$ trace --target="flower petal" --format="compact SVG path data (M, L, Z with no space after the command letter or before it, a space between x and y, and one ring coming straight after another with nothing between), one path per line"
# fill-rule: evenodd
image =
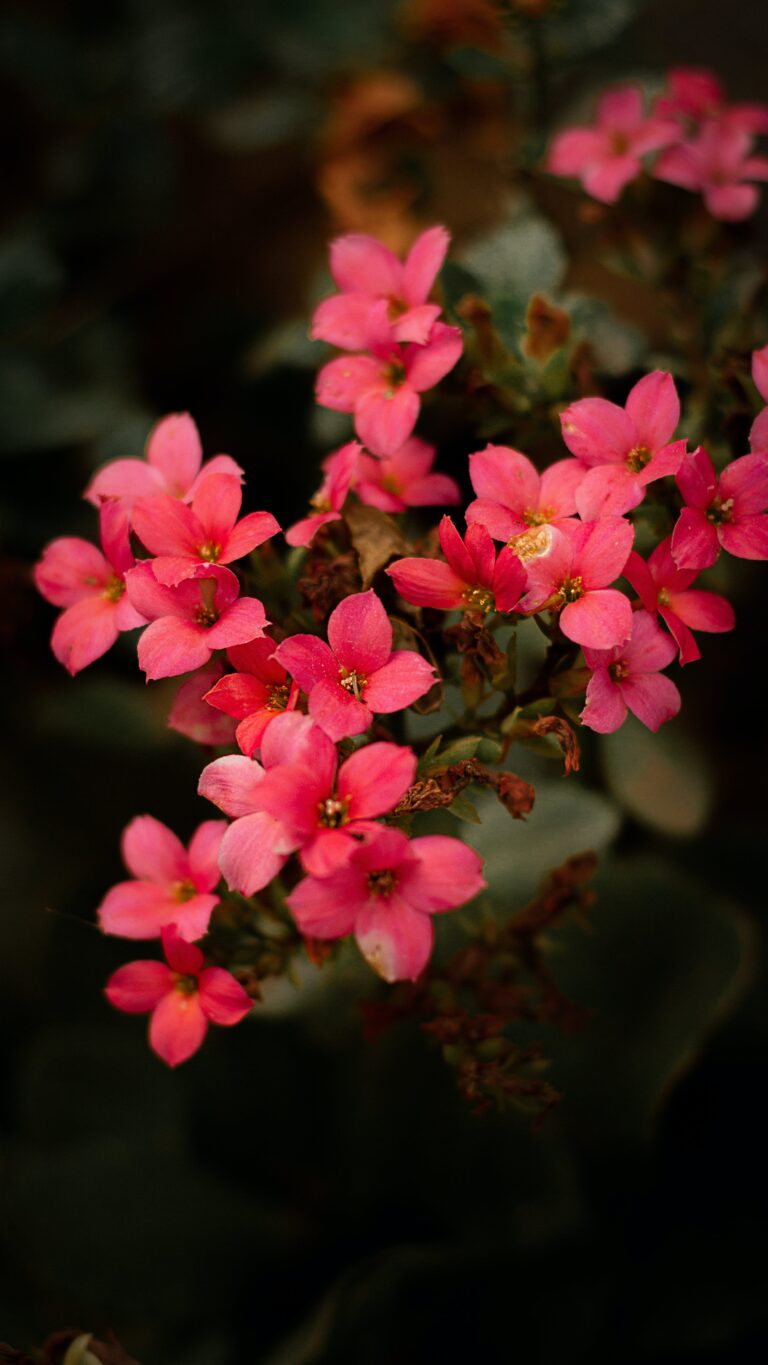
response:
M354 928L356 915L365 903L368 895L364 873L348 864L323 879L306 876L285 899L301 932L308 936L323 939L336 939L351 933Z
M362 953L372 968L386 981L416 980L428 963L434 940L432 918L415 910L395 893L368 902L356 917L355 938Z
M226 821L213 819L202 822L195 831L189 844L188 858L191 876L198 891L203 892L213 891L219 882L218 854L221 842L228 826Z
M588 522L576 528L572 537L573 551L573 573L583 577L585 589L602 588L614 582L622 573L633 544L634 528L630 522L620 517L604 517L596 521Z
M333 742L362 733L368 729L374 717L368 707L339 685L338 681L334 682L323 680L314 686L309 696L308 708L310 716Z
M410 384L404 383L398 387L386 385L381 381L376 387L372 387L360 395L355 404L355 428L361 440L374 455L391 456L411 435L419 414L420 402L418 395Z
M444 227L438 225L421 233L412 246L405 261L403 272L402 290L404 299L411 307L424 303L428 297L444 261L450 241L450 235Z
M350 671L355 671L366 676L381 668L388 660L392 647L392 627L382 602L373 590L349 595L336 607L329 617L327 631L329 643L339 663Z
M174 1067L189 1059L201 1046L208 1028L208 1023L202 1010L198 993L186 994L172 989L156 1006L151 1016L149 1028L149 1039L151 1047L168 1066Z
M586 695L586 704L579 717L583 724L597 733L613 733L623 724L627 714L627 707L619 687L611 678L607 668L602 667L595 670L587 686Z
M257 812L235 820L224 835L219 854L219 865L229 888L247 896L252 895L265 887L280 872L289 854L281 851L290 842L283 826L266 812Z
M655 733L661 725L672 718L679 712L681 704L680 694L674 683L664 675L656 672L647 674L635 674L626 679L621 685L622 695L628 707L646 727Z
M354 411L362 395L381 384L381 364L369 356L353 355L332 360L322 367L317 376L315 396L318 404L333 410L350 413Z
M51 648L57 660L73 675L101 657L111 648L118 636L115 604L100 596L84 598L63 611L55 623L51 637Z
M624 409L605 399L597 397L579 400L565 409L560 416L563 439L569 450L587 465L594 465L623 462L636 443L634 426Z
M403 866L399 882L400 893L414 909L429 913L450 910L473 899L487 884L483 877L483 861L477 853L457 838L440 835L428 835L410 840L409 848L416 861Z
M632 627L632 611L628 598L622 593L613 589L590 591L577 601L566 605L560 614L560 626L566 637L581 645L596 649L610 649L630 638Z
M141 815L132 819L123 832L121 840L121 852L124 864L135 878L156 883L161 886L187 879L190 874L190 866L187 852L179 838L164 824L150 815Z
M297 634L283 641L275 648L274 656L308 695L321 680L337 683L339 675L339 664L330 646L316 636L305 634Z
M670 442L680 418L680 404L672 374L656 370L641 378L634 386L627 397L626 411L636 430L637 444L655 452Z
M138 666L145 672L147 681L174 676L193 671L207 663L211 655L211 649L205 628L170 615L151 622L138 641Z
M405 649L393 651L384 666L370 675L363 691L364 704L375 713L388 714L402 710L427 693L437 680L434 668L424 657L414 650Z
M689 506L683 508L673 530L671 545L672 555L678 567L699 570L711 566L717 559L719 552L719 542L716 530L703 511Z
M416 756L411 748L384 742L375 742L357 751L342 763L338 776L337 789L340 800L349 799L348 815L350 820L375 817L386 813L394 807L415 780Z
M392 579L399 594L407 601L416 605L448 610L464 607L463 593L467 584L443 561L423 558L409 557L397 561L384 570Z
M250 1013L252 1006L252 1001L240 983L226 970L216 967L208 967L201 972L199 978L199 999L203 1012L210 1021L221 1026L234 1026Z
M78 537L61 537L46 546L40 561L35 567L34 578L37 589L46 600L57 607L69 607L81 600L92 597L100 592L110 579L110 569L105 557L95 545Z
M724 549L734 556L751 560L768 560L768 514L743 516L738 522L725 524L720 527L720 541ZM70 611L77 611L76 607Z
M457 328L439 322L434 325L427 344L420 346L407 346L404 355L408 385L419 393L435 386L458 362L463 350L463 340L461 331Z
M254 760L241 755L228 755L212 761L202 771L198 785L198 794L209 800L226 814L236 818L252 813L259 798L259 788L264 778L264 768Z
M402 292L403 266L394 253L375 238L362 234L347 234L332 241L330 252L330 267L333 278L339 289L346 292L366 294L370 297L398 295Z
M153 1009L172 987L174 975L166 964L158 961L148 960L131 962L117 969L110 978L105 988L105 994L112 1005L124 1012L133 1013L143 1013Z
M202 447L196 425L188 412L168 415L154 427L148 439L146 453L148 464L161 472L168 493L179 498L187 493L200 468L202 457Z

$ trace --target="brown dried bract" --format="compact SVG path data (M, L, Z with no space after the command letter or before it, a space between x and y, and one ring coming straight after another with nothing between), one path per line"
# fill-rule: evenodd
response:
M580 750L577 738L573 729L566 720L557 716L544 716L532 723L530 733L541 737L552 733L556 738L564 755L565 775L578 770L580 765Z

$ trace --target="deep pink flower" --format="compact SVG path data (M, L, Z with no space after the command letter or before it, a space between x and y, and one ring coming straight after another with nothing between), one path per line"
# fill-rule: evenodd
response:
M646 154L668 145L679 136L678 126L673 121L645 114L643 95L639 88L628 86L607 91L598 100L595 126L568 128L553 138L545 169L556 175L577 177L588 194L603 203L615 203L627 184L642 173L642 159Z
M645 725L654 732L678 713L681 703L680 693L671 680L658 671L671 663L677 648L675 640L663 630L648 612L640 610L633 614L631 641L607 651L584 648L585 662L593 673L586 690L586 705L580 716L584 725L600 733L612 733L624 723L628 708Z
M408 557L395 562L386 571L405 600L414 604L446 610L459 609L465 611L484 613L494 610L505 612L515 610L526 585L526 572L518 555L506 546L497 554L489 532L480 524L470 526L463 540L450 517L443 516L439 530L440 542L446 561L420 557Z
M306 877L286 899L301 931L311 938L334 939L353 933L364 957L379 975L388 981L417 979L430 959L434 936L432 914L454 909L472 899L485 887L480 856L457 839L436 834L410 840L399 830L379 828L354 849L346 863L326 878Z
M445 257L450 238L445 228L438 226L424 231L412 246L404 263L376 239L360 234L350 234L336 239L331 245L331 274L340 292L322 301L313 315L311 336L348 351L366 350L368 320L372 305L384 301L393 341L424 344L441 308L426 302Z
M715 563L721 548L737 557L755 560L768 559L768 516L764 514L768 504L768 454L758 453L736 459L727 466L718 480L710 457L701 446L686 458L677 475L677 483L686 504L673 530L671 547L673 557L679 568L701 570Z
M426 693L435 681L433 667L414 650L392 650L392 628L383 605L373 590L348 596L331 613L328 623L328 644L313 635L297 634L279 644L274 655L307 694L309 714L331 739L336 740L362 733L370 726L375 713L390 713L404 709Z
M728 632L736 625L733 608L725 598L715 593L691 588L699 571L693 569L679 570L671 554L671 537L667 537L653 551L646 562L634 551L630 554L624 569L624 576L638 593L644 609L652 615L658 613L667 625L678 646L680 664L684 664L700 659L700 651L691 631L698 630L714 633Z
M149 680L190 672L207 663L213 651L247 643L263 634L267 621L262 603L255 598L239 598L239 582L235 574L225 567L214 565L199 567L193 576L172 587L156 582L150 561L142 561L125 576L128 596L133 606L151 622L140 638L138 648L139 665Z
M680 404L671 374L655 370L633 385L624 408L602 398L586 398L573 403L560 414L563 438L570 451L589 468L576 490L576 506L582 519L589 520L606 515L619 515L637 506L643 499L646 485L660 477L676 473L686 453L686 441L670 441L679 420Z
M755 103L728 105L724 88L718 77L707 69L687 68L674 68L667 73L667 90L655 101L654 112L663 118L674 117L689 120L694 124L710 119L716 118L755 133L768 132L768 106Z
M752 375L755 385L764 401L768 404L768 344L752 354ZM757 415L750 432L750 448L753 453L768 452L768 406Z
M217 455L202 466L202 448L196 424L188 413L170 414L155 425L149 436L146 449L146 459L122 458L110 462L97 471L84 493L85 498L97 507L104 498L117 498L130 508L138 497L162 493L189 502L203 480L213 473L226 473L242 479L243 471L229 455Z
M611 649L629 639L632 631L632 611L629 600L622 592L608 586L621 576L632 546L634 529L624 518L606 517L597 521L568 525L562 529L546 528L549 538L549 550L527 560L528 590L520 608L530 614L545 609L560 611L559 625L566 637L581 645L596 649Z
M435 322L424 345L410 344L402 347L391 340L386 301L373 304L369 315L366 347L372 354L344 356L328 362L319 372L315 397L319 404L334 410L354 414L356 432L363 443L375 455L392 456L411 435L420 410L420 394L438 383L456 364L462 352L462 337L459 329Z
M295 547L309 545L321 526L340 519L343 507L354 480L362 449L358 442L352 441L331 454L324 462L324 479L318 491L312 499L311 506L316 509L310 515L295 523L284 533L288 544Z
M199 939L206 932L212 911L220 900L214 892L220 878L217 860L221 842L228 826L226 821L214 820L203 822L196 830L187 849L169 828L150 815L135 817L123 832L121 847L123 861L134 879L119 884L110 889L98 909L99 923L104 932L132 939L147 939L159 936L163 926L173 925L180 937L188 941Z
M489 445L484 449L469 456L470 479L477 497L466 509L467 524L483 524L494 539L510 542L516 537L528 534L532 528L547 524L558 526L564 520L574 517L576 512L576 490L585 477L586 469L580 460L564 459L552 464L540 475L532 463L524 454L508 447Z
M702 194L707 209L713 218L725 221L741 221L756 211L759 195L755 186L743 182L768 179L768 158L752 155L753 138L749 131L726 120L706 122L695 138L668 149L661 154L653 170L654 176L658 179Z
M242 498L242 487L239 479L232 474L212 473L200 482L188 505L165 494L139 498L133 506L132 527L148 551L156 557L151 567L158 582L172 587L192 574L199 564L228 564L242 558L279 531L280 527L270 512L252 512L238 521Z
M224 669L218 659L212 659L208 664L197 670L188 678L182 682L175 696L168 717L168 727L201 745L208 746L230 745L235 737L235 724L231 717L211 708L203 698L223 675Z
M458 485L450 476L432 471L436 450L418 437L412 437L390 457L376 458L363 454L357 464L353 487L361 502L389 513L398 513L415 506L450 506L459 504L461 497Z
M244 989L228 971L217 967L204 967L204 955L195 945L184 941L170 925L162 930L163 947L168 965L157 961L135 961L120 968L111 976L104 992L113 1007L128 1013L150 1013L149 1042L156 1054L170 1066L175 1067L193 1055L201 1046L210 1023L226 1026L236 1025L251 1011L252 1003Z
M51 638L51 647L56 658L73 675L103 655L115 642L120 632L146 625L146 619L126 596L126 574L135 563L130 545L127 513L115 501L107 501L100 506L100 536L104 554L91 543L76 537L62 537L48 545L34 571L35 584L46 601L64 609L55 623Z
M266 636L247 644L234 647L226 652L236 671L224 674L204 696L209 706L225 713L238 721L236 736L239 747L249 757L260 747L265 730L279 714L295 709L299 693L299 686L290 680L285 670L274 657L275 641Z

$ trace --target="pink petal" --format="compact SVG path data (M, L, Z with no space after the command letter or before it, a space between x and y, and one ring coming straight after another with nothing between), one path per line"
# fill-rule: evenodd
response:
M468 527L464 542L474 568L471 582L489 589L493 581L496 557L496 553L491 536L485 527L479 524Z
M465 543L450 517L446 515L441 518L439 529L439 537L441 548L445 557L454 573L462 579L465 585L473 585L475 581L475 563Z
M211 894L201 894L182 903L156 884L142 881L119 883L107 893L98 910L99 925L104 933L117 935L129 939L149 939L158 937L165 926L174 925L182 938L192 941L199 938L206 932L212 911L218 903L218 897Z
M678 648L678 659L681 666L697 661L702 656L693 635L687 626L674 611L662 604L659 608L659 614L667 626Z
M586 704L580 715L581 722L589 728L599 733L611 733L620 728L626 718L627 708L620 689L611 679L607 668L599 668L593 674L587 686L586 695Z
M300 520L287 529L285 533L286 542L293 547L309 547L316 533L322 526L342 519L339 512L328 512L326 513L316 513Z
M341 868L322 880L306 876L285 899L301 932L310 937L322 939L337 939L353 932L356 915L367 899L367 887L364 874L350 865Z
M433 473L412 481L406 485L404 492L404 501L407 506L427 506L438 507L458 505L462 499L459 487L455 480L448 475Z
M105 994L112 1005L126 1013L143 1013L153 1009L172 988L173 974L165 963L148 960L129 963L117 969L110 978L105 989Z
M228 826L224 820L206 820L199 825L190 842L188 855L191 875L197 890L201 892L213 891L220 880L218 865L218 854L221 842Z
M335 873L348 864L358 845L352 834L351 829L343 828L336 829L319 827L300 851L300 862L305 871L316 877L325 878Z
M638 473L638 481L643 486L661 477L677 474L687 454L687 443L684 439L669 444L658 450L651 459Z
M162 473L167 492L174 496L181 497L188 491L200 468L202 457L202 448L196 425L188 413L168 415L156 425L148 438L146 454L148 463Z
M658 731L661 725L675 716L680 709L681 699L679 691L669 678L660 673L635 674L621 683L622 694L627 706L647 728L654 732Z
M754 351L752 355L752 375L753 381L764 401L768 404L768 345Z
M478 854L458 839L449 836L431 835L410 840L410 851L416 858L416 863L403 868L398 888L403 897L414 909L428 913L450 910L471 900L487 885L483 877L483 862Z
M610 649L629 639L632 629L632 611L629 600L620 592L611 588L588 592L576 602L567 604L560 613L560 627L566 637L581 645L596 649Z
M751 451L763 453L768 452L768 407L766 407L756 418L751 427L749 441Z
M362 733L369 728L373 718L371 711L349 692L341 688L338 682L323 680L314 686L309 696L309 714L316 723L334 742Z
M370 297L400 295L402 291L403 273L402 264L392 252L375 238L362 234L348 234L333 240L330 251L330 267L333 278L339 289L346 292L366 294Z
M290 674L308 695L321 680L338 683L339 673L339 665L331 648L317 637L310 635L299 634L289 637L275 648L275 658Z
M646 562L633 550L628 558L623 571L623 575L638 594L647 612L656 612L658 600L658 588L655 580Z
M184 940L173 925L167 925L162 929L161 934L163 949L168 963L173 970L181 974L196 976L203 965L204 959L203 955L199 948Z
M573 548L573 573L583 578L585 589L601 588L614 582L622 573L633 544L634 529L631 523L620 517L604 517L597 521L584 523L582 527L577 527L572 538Z
M355 938L362 953L372 968L386 981L416 980L428 963L434 940L434 933L431 917L412 909L397 893L370 901L358 914L355 926Z
M191 1057L201 1046L207 1031L208 1023L203 1012L197 992L188 995L176 990L172 990L158 1003L151 1016L149 1028L149 1039L151 1047L168 1066L175 1067Z
M670 608L690 629L714 633L728 632L735 627L735 615L732 605L722 596L708 591L694 589L678 593L670 594Z
M174 699L167 722L170 728L200 744L214 746L231 744L234 727L229 717L215 712L204 698L208 696L212 687L221 676L222 670L219 662L213 662L202 668L181 684Z
M269 695L267 686L249 674L237 673L229 673L220 678L211 690L205 694L205 699L209 706L214 707L230 716L240 720L258 711L264 707Z
M266 812L258 812L237 819L228 829L222 841L219 856L220 867L228 886L233 890L247 896L253 895L268 885L281 870L289 853L281 851L290 842L282 825Z
M143 460L135 458L122 458L110 462L97 471L89 483L83 495L91 504L98 507L102 500L112 498L121 500L129 509L139 497L156 495L164 491L164 485L161 473L149 465Z
M395 650L383 667L370 674L363 690L364 704L375 713L388 714L402 710L427 693L437 680L434 667L414 649Z
M426 301L445 259L450 241L450 235L444 227L436 226L421 233L411 248L406 259L403 271L403 297L410 306Z
M341 412L354 412L361 395L381 384L380 363L368 356L358 355L341 357L330 361L320 369L317 379L315 397L319 405Z
M676 475L676 482L686 504L690 507L703 510L709 506L717 490L717 479L711 459L703 447L698 447L685 457Z
M716 561L719 551L719 541L714 525L708 520L704 512L691 507L684 507L673 530L671 546L674 559L679 567L697 570L709 567Z
M551 532L549 550L545 553L527 560L525 566L527 573L527 591L521 605L526 612L537 611L571 574L573 562L573 548L568 534L553 528Z
M57 660L73 675L99 658L111 648L118 636L115 604L99 596L82 599L65 610L56 621L51 638L51 648Z
M608 463L622 463L636 443L634 426L624 409L602 398L587 398L578 401L566 408L560 416L563 439L569 450L587 465L598 465Z
M138 499L133 508L132 520L135 531L144 546L152 555L181 555L199 558L198 548L205 540L205 533L193 511L178 499L163 493L150 497Z
M150 561L142 561L126 574L125 579L127 595L132 605L142 616L150 621L170 616L186 619L193 616L200 603L200 592L198 583L193 580L189 580L177 588L161 584L156 580Z
M113 500L105 500L99 509L100 537L105 556L117 575L121 577L133 566L135 561L130 542L130 524L128 512L124 505Z
M312 338L325 341L344 350L361 351L365 349L367 334L367 324L372 302L370 294L349 292L331 296L321 301L313 315L310 333Z
M151 622L138 642L138 656L139 666L145 673L148 681L166 677L170 677L193 671L209 661L212 649L207 641L207 630L190 622L169 616Z
M436 321L442 311L438 305L423 304L408 309L392 322L392 333L396 341L403 343L416 343L420 345L426 344Z
M477 497L499 503L522 516L528 510L538 509L540 480L538 473L529 459L519 451L503 446L489 445L483 450L469 456L470 478Z
M576 493L586 473L582 462L574 458L565 458L554 463L544 470L541 476L538 503L539 510L546 511L552 520L572 516L576 511Z
M671 663L676 653L675 642L659 626L655 615L642 610L634 612L631 641L622 649L622 656L628 665L631 674L655 672Z
M465 518L468 525L478 524L483 525L494 539L506 542L529 529L528 523L518 514L510 511L500 503L483 498L477 498L466 507ZM584 467L582 466L582 478L584 473Z
M37 589L46 600L57 607L68 607L84 599L92 597L110 580L110 569L105 558L95 545L82 539L73 537L61 537L48 545L34 571L34 578Z
M465 583L449 566L441 561L413 557L399 560L384 570L392 579L399 594L407 601L417 605L449 610L463 607Z
M737 522L723 525L719 528L720 542L725 550L734 556L751 560L768 560L768 514L744 516ZM76 607L70 611L77 611Z
M213 474L226 474L237 478L242 484L244 477L244 471L228 454L219 454L204 463L197 476L189 488L183 500L189 501L195 497L203 482Z
M655 452L670 441L680 419L680 404L672 374L656 370L645 376L633 386L626 401L626 412L636 428L637 438L636 444Z
M702 187L702 168L698 157L690 145L682 145L669 148L663 152L654 165L652 175L657 179L696 192Z
M198 794L209 800L226 814L233 817L240 817L253 812L259 799L259 789L264 777L264 770L258 762L240 755L228 755L210 762L203 770L198 783Z
M366 676L381 668L388 659L392 648L392 628L383 604L373 590L348 596L334 609L329 618L327 630L329 643L339 663L350 671L355 671Z
M428 342L423 346L407 346L404 353L408 385L419 393L435 386L458 362L463 350L463 338L459 329L442 323L435 323Z
M340 799L349 798L348 816L350 820L370 818L384 814L393 808L415 780L416 756L410 748L385 742L378 742L366 746L352 754L339 768L337 788Z
M244 597L236 601L223 612L215 623L206 630L209 649L226 649L241 644L246 644L263 635L265 628L268 624L263 604L256 598Z
M546 169L553 174L563 176L580 176L586 166L592 164L604 154L606 143L604 134L592 128L570 128L556 135L551 145L546 162Z
M679 139L680 133L680 127L675 121L658 118L647 118L638 129L633 132L630 139L632 153L637 156L642 156L648 153L665 147Z
M387 387L383 382L374 388L370 388L358 398L355 408L355 428L362 442L376 455L391 456L411 435L420 411L420 399L410 384L404 383L397 387Z
M521 561L511 548L503 547L499 553L493 576L492 587L497 611L508 612L516 608L527 586L527 573Z
M644 115L644 104L642 91L633 84L604 91L597 101L597 122L599 127L611 130L631 131L642 122Z
M220 556L222 562L234 562L244 557L280 531L279 524L271 513L264 511L247 514L233 529L224 542Z
M759 201L759 193L753 185L714 185L706 187L704 193L705 204L712 217L722 221L739 222L752 215L756 209Z
M188 854L181 841L166 825L149 815L136 816L124 830L121 841L121 854L125 865L135 878L156 883L161 886L186 879L191 875Z
M738 520L745 516L763 512L768 506L768 455L758 454L744 456L731 462L721 474L719 487L720 497L724 500L733 499L733 519Z
M237 520L242 502L242 487L240 479L233 475L221 473L209 473L207 477L200 482L191 503L192 510L202 527L205 539L220 544L225 542Z
M203 1012L210 1021L221 1026L234 1026L250 1013L252 1006L252 1001L240 983L226 970L216 967L208 967L201 972L199 978L199 999Z
M644 496L644 489L637 474L629 470L626 465L606 464L589 469L582 478L576 494L576 501L579 514L585 521L595 521L602 517L619 516L639 505Z
M585 168L582 178L583 187L592 197L603 203L613 204L618 199L626 185L638 177L642 171L641 162L635 154L629 153L622 155L612 155Z
M263 747L262 759L265 768L288 763L311 763L312 777L324 783L326 772L329 783L335 767L336 755L335 749L324 734L313 725L310 717L297 712L290 712L275 718Z
M266 708L251 712L248 716L241 720L236 729L236 738L238 746L243 754L250 757L260 748L267 729L276 717L274 711Z

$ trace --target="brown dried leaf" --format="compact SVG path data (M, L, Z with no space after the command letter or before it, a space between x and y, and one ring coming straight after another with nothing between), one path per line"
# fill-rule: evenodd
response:
M580 762L580 750L576 734L568 722L559 717L551 715L541 717L532 724L530 733L541 737L552 733L556 738L564 755L565 775L578 770Z
M543 295L537 294L530 299L526 314L527 331L522 343L522 348L525 355L543 364L564 345L570 335L571 323L569 315L549 302Z
M344 516L349 528L353 545L359 557L361 575L364 589L369 587L376 573L393 558L408 555L409 547L392 517L378 509L360 504L352 504L345 511Z

